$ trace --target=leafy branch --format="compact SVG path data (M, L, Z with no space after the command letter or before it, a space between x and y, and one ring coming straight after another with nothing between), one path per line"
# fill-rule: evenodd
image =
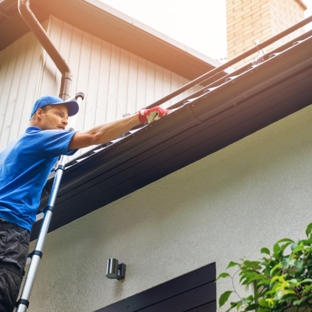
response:
M218 277L217 281L222 278L228 278L232 279L232 290L225 291L219 298L219 307L223 306L235 293L239 300L230 302L230 308L225 312L228 312L234 309L241 311L273 312L279 312L286 311L291 308L296 308L297 311L312 311L312 223L307 226L306 233L307 238L296 242L289 238L285 238L278 241L273 245L272 251L265 247L259 251L264 255L259 261L243 260L240 262L230 262L226 269L236 267L239 269L232 275L226 272L221 273ZM237 274L240 276L239 285L249 285L254 284L255 288L255 294L244 297L239 296L234 284L234 278Z

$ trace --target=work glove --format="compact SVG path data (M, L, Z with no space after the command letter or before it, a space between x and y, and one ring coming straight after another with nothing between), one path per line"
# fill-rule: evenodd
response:
M169 110L161 108L162 107L157 106L149 109L142 108L144 109L139 110L138 114L139 118L139 121L142 123L151 123L156 120L157 120L166 115L168 115L169 111Z

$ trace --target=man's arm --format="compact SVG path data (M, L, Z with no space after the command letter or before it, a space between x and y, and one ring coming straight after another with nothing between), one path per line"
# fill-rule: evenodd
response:
M87 131L83 132L77 132L73 137L70 143L68 148L69 150L78 149L92 145L102 144L110 141L120 136L132 128L136 126L140 123L139 119L137 115L132 115L134 116L129 116L119 120L103 124L95 127Z
M138 114L126 117L116 121L106 123L95 127L87 131L75 133L69 145L68 150L72 150L87 147L91 145L103 144L115 139L141 123L146 122L150 123L168 114L168 110L163 109L160 107L156 107L149 109L144 109L140 110Z

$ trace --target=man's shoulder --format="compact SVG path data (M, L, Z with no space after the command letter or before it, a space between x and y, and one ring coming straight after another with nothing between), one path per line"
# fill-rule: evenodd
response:
M39 134L44 136L48 136L61 135L62 137L63 133L65 135L72 131L66 130L54 129L42 130L41 128L34 126L30 126L25 130L25 134Z
M26 128L25 133L30 134L41 132L44 131L38 127L34 126L30 126Z

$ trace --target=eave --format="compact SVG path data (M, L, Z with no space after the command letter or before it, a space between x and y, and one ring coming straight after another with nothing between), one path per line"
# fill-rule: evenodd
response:
M97 0L30 0L30 7L37 19L42 23L51 15L77 28L90 34L113 44L134 54L191 80L211 70L220 64L216 61L180 43L120 12ZM0 47L0 51L4 49L29 31L29 29L19 14L17 7L17 0L0 0L0 32L1 36Z
M50 229L52 231L68 223L108 204L177 170L225 147L311 104L312 100L312 33L310 32L282 47L274 53L265 56L262 62L256 65L248 65L222 79L217 79L207 88L197 93L191 98L174 106L176 109L168 116L152 124L137 130L114 142L98 147L69 165L65 171L62 183L60 188ZM38 221L33 228L32 239L36 238L40 226ZM43 195L41 209L45 206L48 196ZM47 188L52 185L49 181Z

